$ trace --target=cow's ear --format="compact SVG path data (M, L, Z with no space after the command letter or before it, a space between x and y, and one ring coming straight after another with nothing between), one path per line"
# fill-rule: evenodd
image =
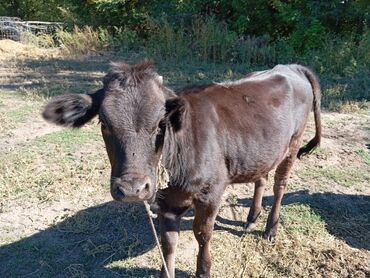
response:
M186 104L184 100L180 98L172 98L167 100L165 105L166 111L166 117L170 123L173 128L174 131L176 132L180 130L183 127L185 115L185 110Z
M93 93L85 94L66 94L57 96L50 100L44 108L42 114L43 118L50 122L60 125L70 127L80 127L89 121L95 116L96 116L100 108L102 101L104 97L104 90L101 89Z

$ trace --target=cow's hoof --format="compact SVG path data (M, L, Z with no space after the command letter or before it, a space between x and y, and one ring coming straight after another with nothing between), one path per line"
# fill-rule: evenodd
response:
M253 231L256 227L256 223L252 222L247 222L244 227L245 232L246 232L248 233Z
M276 241L276 234L272 231L266 232L266 230L263 234L263 238L273 243Z

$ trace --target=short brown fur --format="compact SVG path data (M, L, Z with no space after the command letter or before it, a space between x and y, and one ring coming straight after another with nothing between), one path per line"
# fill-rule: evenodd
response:
M273 241L276 235L281 203L295 159L310 152L320 143L321 135L320 108L320 87L317 79L311 71L300 65L279 65L270 70L248 74L246 78L233 82L187 87L175 93L163 85L150 60L132 66L124 63L114 65L104 80L104 88L91 94L59 96L50 101L42 114L46 119L60 125L79 127L99 113L102 123L102 132L112 167L111 190L114 199L122 201L154 201L157 180L156 171L160 157L170 175L169 187L156 193L156 202L151 206L158 210L161 226L161 235L164 254L171 276L175 276L175 253L182 215L191 207L195 207L195 218L193 224L194 235L199 244L196 277L210 277L211 261L210 244L214 223L226 185L233 183L255 183L254 198L247 218L246 231L253 230L261 210L261 204L268 173L275 168L274 187L274 202L266 224L264 238ZM304 147L300 148L303 133L312 107L314 112L316 131L314 138ZM162 268L161 276L166 277Z

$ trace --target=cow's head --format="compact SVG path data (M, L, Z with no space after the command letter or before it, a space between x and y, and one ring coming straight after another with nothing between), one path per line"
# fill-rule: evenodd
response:
M163 144L165 129L165 101L174 94L162 85L162 77L156 73L152 62L145 60L141 63L131 66L124 63L113 63L110 70L103 80L104 88L89 94L67 94L55 97L44 108L43 117L50 122L69 127L79 127L91 120L94 116L98 115L100 120L102 133L111 165L111 194L115 200L131 202L146 200L153 200L156 190L156 172Z

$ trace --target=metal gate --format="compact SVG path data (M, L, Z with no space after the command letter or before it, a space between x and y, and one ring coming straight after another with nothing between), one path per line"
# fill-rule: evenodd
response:
M63 26L63 23L57 22L53 22L31 21L23 21L19 18L15 17L0 17L0 39L11 39L16 41L20 41L22 33L29 32L35 34L45 33L49 33L53 32L57 28Z

